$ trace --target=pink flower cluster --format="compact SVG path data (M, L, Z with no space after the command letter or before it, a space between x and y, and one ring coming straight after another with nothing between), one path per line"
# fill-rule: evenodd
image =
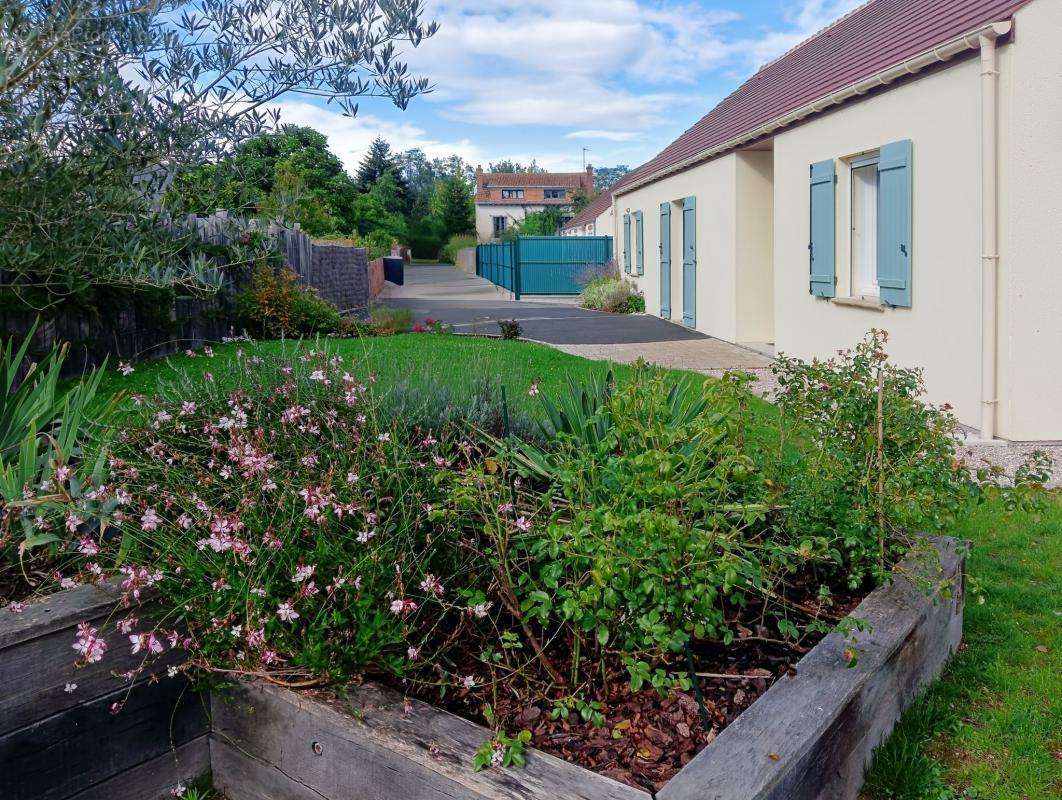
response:
M98 636L98 630L87 622L78 623L76 640L72 647L86 663L96 663L102 659L107 649L107 644L105 640Z

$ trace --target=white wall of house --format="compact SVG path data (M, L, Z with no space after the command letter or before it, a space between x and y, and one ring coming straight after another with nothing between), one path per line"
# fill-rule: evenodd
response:
M773 152L747 151L736 153L736 191L737 213L736 244L737 251L736 320L736 341L751 343L766 343L774 341L773 269L774 225L773 200Z
M853 342L873 326L890 332L890 351L898 363L924 368L929 399L953 404L960 420L976 428L981 420L981 73L976 56L814 119L775 138L775 315L777 349L803 357L824 356ZM1000 250L998 436L1015 440L1062 439L1062 372L1057 367L1062 349L1062 165L1057 148L1062 138L1062 57L1054 37L1062 27L1062 3L1034 2L1017 14L1013 43L1001 47ZM837 220L837 297L851 295L850 173L842 159L903 138L914 141L914 211L911 308L872 310L812 297L808 292L809 164L828 158L838 159Z
M545 206L541 205L520 205L476 204L476 235L480 242L490 242L494 237L494 216L504 216L507 221L507 228L522 220L530 213L544 210Z
M889 351L899 364L925 368L929 399L953 404L961 421L977 425L980 417L981 290L980 65L975 57L815 118L775 138L775 296L776 345L779 351L801 357L826 356L859 340L870 328L883 328L890 333ZM851 179L845 159L903 139L913 140L913 177L912 308L851 307L809 294L808 235L810 215L809 165L835 158L837 171L836 297L840 299L856 294L851 281Z
M663 289L660 276L661 203L671 203L671 228L670 319L681 323L684 310L683 279L683 199L696 197L697 264L696 277L696 329L725 340L744 342L764 342L772 339L773 320L771 271L772 231L771 153L738 151L619 196L613 223L618 264L623 265L623 216L643 211L645 271L643 276L631 275L645 295L648 313L660 314ZM636 254L631 254L632 271L636 272ZM632 251L637 251L632 223Z
M706 333L732 341L736 339L735 267L736 257L735 238L736 155L731 154L617 197L614 220L617 261L623 270L624 215L631 214L632 278L644 294L648 313L660 314L662 290L660 274L660 241L661 203L671 203L671 244L670 319L681 323L683 316L682 201L687 197L696 197L697 268L696 305L696 328ZM635 228L633 218L636 211L643 212L645 266L644 275L637 276Z
M1035 0L1016 14L1014 44L1001 49L1001 173L1000 348L1000 435L1016 439L1062 439L1062 215L1062 51L1057 38L1062 29L1062 3L1057 0Z
M697 198L697 330L732 342L774 342L779 351L802 357L826 357L857 342L873 327L890 333L890 351L897 363L924 368L929 399L953 405L962 422L977 427L981 408L981 67L975 51L966 56L863 99L810 118L775 137L765 151L736 151L614 198L612 220L598 220L598 232L615 236L617 263L623 268L623 214L632 214L632 268L637 271L633 212L644 212L644 276L632 276L646 296L648 313L660 313L660 203L671 203L671 320L682 322L682 198ZM1055 39L1062 28L1062 1L1035 0L1017 13L1011 42L1000 46L1000 251L998 435L1015 440L1062 439L1062 181L1062 50ZM853 281L852 158L908 138L913 144L912 306L908 309L844 302L861 293ZM836 166L836 300L816 298L809 293L810 164L832 158Z
M611 206L597 217L593 224L592 229L589 235L604 236L614 236L614 206Z

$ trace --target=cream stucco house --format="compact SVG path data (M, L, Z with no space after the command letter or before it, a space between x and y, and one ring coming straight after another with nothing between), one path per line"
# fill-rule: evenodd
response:
M477 167L475 203L477 239L482 242L488 242L501 236L508 229L519 223L529 214L553 207L565 210L571 205L574 193L580 190L589 195L593 190L593 168L589 165L583 172L571 173L508 173L486 172Z
M988 438L1062 440L1062 90L1062 0L872 0L761 70L655 158L624 178L610 193L570 222L565 233L612 233L621 265L642 288L650 312L729 341L765 345L800 357L826 356L857 341L871 327L890 331L890 351L898 362L924 368L930 400L952 403L961 421Z

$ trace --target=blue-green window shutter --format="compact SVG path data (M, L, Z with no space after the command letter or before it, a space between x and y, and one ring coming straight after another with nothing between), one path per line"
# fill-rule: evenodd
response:
M912 265L913 188L912 174L913 146L909 139L883 146L880 150L878 204L878 235L877 271L881 302L890 306L911 307Z
M661 306L660 314L662 318L669 319L671 314L671 202L665 202L660 205L660 284Z
M626 274L631 274L631 218L629 213L624 215L623 221L624 227L623 235L624 237L624 270Z
M834 297L836 277L836 179L835 163L833 159L812 164L810 170L810 240L809 244L810 266L810 293L819 297Z
M643 212L639 211L635 213L636 229L636 274L640 276L644 274L644 235Z
M697 319L696 306L697 266L696 211L696 197L686 197L683 204L683 324L691 328L695 328Z

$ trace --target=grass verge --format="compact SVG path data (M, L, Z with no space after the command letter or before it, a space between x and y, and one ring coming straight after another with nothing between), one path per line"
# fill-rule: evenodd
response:
M893 735L877 755L865 789L866 796L875 800L1046 800L1062 796L1062 503L1056 501L1043 516L1007 515L998 506L986 505L963 521L954 534L974 543L968 566L969 579L979 585L987 601L982 605L967 601L963 645L943 676L905 715Z

